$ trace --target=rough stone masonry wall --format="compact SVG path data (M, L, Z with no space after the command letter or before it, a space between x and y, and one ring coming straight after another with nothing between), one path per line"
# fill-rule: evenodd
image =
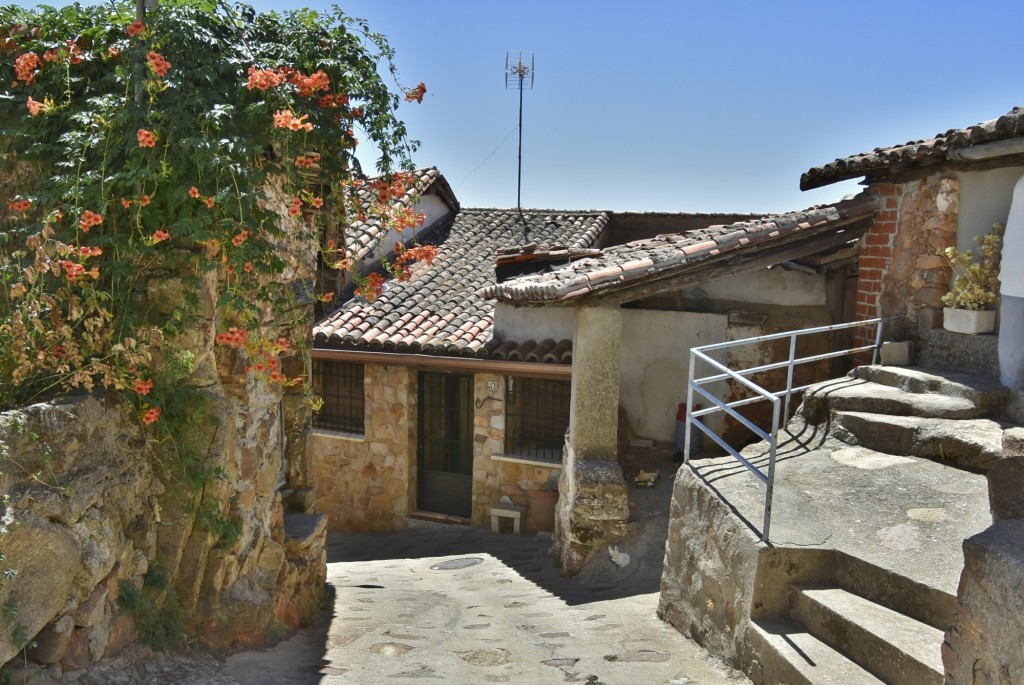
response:
M524 525L528 529L538 529L538 521L531 503L531 493L535 493L559 473L560 467L504 461L491 458L505 453L505 393L506 383L504 375L490 373L477 373L474 378L474 455L472 524L490 526L490 507L497 505L503 496L507 496L517 505L529 507ZM496 390L488 390L488 383L493 383Z
M859 319L896 316L901 318L894 328L888 323L886 339L914 339L921 332L941 325L942 308L941 297L947 292L951 273L943 258L938 255L939 250L956 244L959 203L959 179L936 174L926 178L895 184L875 184L872 189L879 195L880 203L873 225L866 233L860 250L856 312ZM858 345L873 344L872 331L858 333Z
M17 613L11 621L0 623L0 663L10 660L28 639L39 643L27 657L58 672L78 669L114 653L138 637L132 617L118 606L119 580L142 586L145 573L158 566L169 582L169 592L146 588L156 605L166 605L171 592L184 611L185 630L212 647L263 642L271 628L294 627L317 612L325 581L325 519L308 513L302 503L310 485L304 462L306 413L299 386L283 389L245 373L250 362L239 350L215 350L214 337L220 325L217 273L208 271L201 278L195 324L164 344L161 354L190 360L190 373L183 382L205 397L200 418L182 425L177 440L198 444L203 468L220 476L208 480L197 493L188 482L171 445L154 442L134 411L116 398L78 397L37 405L0 416L0 494L9 496L10 533L0 536L0 548L17 575L0 589L0 603ZM187 290L183 276L173 273L150 280L139 304L154 316L169 315L182 301ZM284 458L300 492L293 505L301 510L287 515L277 487ZM281 334L294 340L308 334L309 308L297 307ZM178 262L184 270L199 271L192 254L182 249ZM291 376L302 369L300 358L282 359L282 369Z
M732 666L749 672L754 657L746 642L746 634L753 605L753 591L762 546L754 535L732 514L730 508L688 468L681 468L676 477L671 505L664 567L662 575L658 616Z
M203 641L216 647L262 641L274 621L296 626L318 609L325 574L323 530L310 530L288 548L281 499L275 492L280 459L261 451L250 441L276 433L266 413L255 422L235 421L239 406L226 397L211 397L212 411L220 413L223 437L212 440L210 464L221 468L226 477L203 495L230 505L227 513L241 526L238 541L227 544L197 522L188 491L160 466L158 447L150 441L133 409L121 399L86 396L32 406L0 415L0 443L3 449L2 493L9 497L10 532L0 536L0 549L17 575L0 589L0 603L13 609L14 619L0 623L0 663L12 659L27 639L37 643L25 656L56 674L76 670L117 652L138 638L133 616L118 605L120 580L142 587L146 572L158 566L166 572L186 616L186 625Z
M360 436L316 430L308 439L308 459L313 480L317 485L313 498L313 507L327 516L331 531L383 531L405 529L407 518L416 508L417 412L417 370L401 365L366 364L364 368L365 434ZM505 377L499 374L477 373L474 377L473 474L471 522L476 525L490 526L490 508L507 495L515 504L529 506L530 493L540 489L559 468L491 459L504 453L505 419ZM526 527L537 528L531 508L527 514ZM488 382L496 384L496 390L488 390Z
M994 523L990 528L964 541L965 566L961 575L952 627L946 633L942 651L947 683L951 685L969 684L1000 685L1020 682L1024 668L1024 574L1024 429L1016 426L1003 432L1003 457L988 474L991 509Z
M314 508L327 516L331 531L383 531L404 529L407 524L407 517L415 503L415 477L417 406L417 376L415 370L399 365L365 364L364 369L365 435L353 436L316 430L308 439L308 459L316 488L313 498Z

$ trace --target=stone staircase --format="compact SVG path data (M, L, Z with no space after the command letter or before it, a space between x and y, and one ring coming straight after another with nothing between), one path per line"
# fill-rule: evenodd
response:
M863 479L852 486L864 501L863 518L874 515L868 508L893 508L895 515L873 540L863 533L843 541L841 532L831 531L813 563L801 562L797 553L785 582L759 577L749 637L761 670L754 681L798 685L881 683L892 685L941 685L945 676L941 656L944 632L951 624L956 597L956 581L963 563L959 542L987 523L987 493L982 476L1001 456L1002 424L997 420L1008 398L1008 391L997 383L965 375L908 368L866 366L855 369L849 376L817 385L806 392L802 404L788 430L793 435L815 435L818 443L805 445L809 457L857 466L849 472L877 474L869 486ZM934 507L905 504L924 490L936 495ZM909 535L919 525L928 537L913 544L899 544L899 535ZM758 612L757 592L783 594L773 611L767 593ZM810 477L790 468L790 484ZM957 513L961 496L971 515ZM898 463L904 472L894 479L895 470L884 466ZM906 505L909 522L896 525ZM950 520L962 515L966 523L960 529ZM894 539L894 553L879 549ZM784 540L779 542L779 552L786 553ZM943 527L928 526L945 518Z

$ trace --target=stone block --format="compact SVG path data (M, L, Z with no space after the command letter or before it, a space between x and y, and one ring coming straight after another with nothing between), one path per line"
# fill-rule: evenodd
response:
M12 527L4 537L3 548L7 565L19 571L15 581L7 582L0 591L0 606L11 602L18 610L18 622L29 636L37 634L44 626L55 618L76 590L76 579L83 570L81 564L82 551L74 536L67 528L37 518L33 512L22 512L18 525ZM0 622L0 663L5 663L16 655L20 646L13 644L10 622Z
M1024 593L1020 592L1024 584L1024 521L1000 521L964 542L965 565L961 576L953 625L946 633L941 655L949 683L962 683L999 685L1017 682L1024 669Z
M75 628L71 634L63 655L59 663L65 671L70 671L82 669L89 665L91 661L88 632L88 628Z
M277 577L284 562L285 558L285 551L283 546L272 540L265 540L262 551L260 553L258 564L259 568L270 577Z
M104 602L102 606L103 608L99 618L93 625L86 629L88 637L88 646L90 655L93 662L98 662L103 656L107 649L111 632L112 619L113 617L112 609L109 603Z
M107 658L115 656L135 641L138 638L134 619L131 615L125 614L115 612L110 628L109 637L106 650L103 656Z
M560 489L567 494L556 515L556 547L562 562L563 574L576 575L593 552L608 542L615 542L625 537L629 513L627 488L619 464L611 459L574 459L563 475L563 480L567 480Z
M1024 427L1018 427L1008 428L1003 432L1002 441L1002 453L1004 457L1024 457Z
M1006 519L1024 519L1024 456L1015 456L1001 459L994 463L987 473L990 507L994 523Z
M913 342L906 341L902 342L883 342L879 354L879 360L882 365L895 366L908 366L912 364L913 356Z
M917 326L919 331L926 331L942 327L943 317L942 309L931 307L922 307L917 313Z
M86 600L77 609L72 616L74 620L75 625L81 627L90 627L96 624L102 617L107 598L107 589L105 585L101 585L96 587Z
M1006 408L1006 414L1010 420L1018 424L1024 424L1024 392L1018 391L1011 391L1011 395Z

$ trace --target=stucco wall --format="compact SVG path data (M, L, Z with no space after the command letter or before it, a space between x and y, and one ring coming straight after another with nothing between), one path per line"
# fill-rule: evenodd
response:
M494 334L496 341L512 340L523 341L531 339L539 341L550 338L556 341L573 338L574 309L557 307L535 308L517 308L510 305L498 302L495 309Z
M1005 223L1009 210L1013 188L1017 180L1024 176L1024 165L984 171L969 171L957 172L953 175L960 180L960 203L957 230L957 247L962 250L969 249L977 254L978 246L973 237L987 233L993 223Z
M757 269L717 279L696 287L686 289L683 293L687 299L702 299L723 300L756 304L774 305L798 307L813 306L825 306L825 280L822 276L796 271L788 271L780 267L770 269Z
M669 442L674 441L677 405L685 400L689 369L689 351L691 347L725 341L728 317L720 314L624 309L622 313L622 339L620 405L625 410L628 426L634 436ZM576 365L585 360L575 360Z

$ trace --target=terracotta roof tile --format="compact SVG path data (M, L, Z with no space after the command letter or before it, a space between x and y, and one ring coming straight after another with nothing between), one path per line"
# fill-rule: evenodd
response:
M421 196L428 191L437 195L456 211L460 206L446 180L436 167L413 170L414 181L403 197L395 199L392 204L398 208L412 208ZM351 246L347 255L355 262L363 259L372 251L376 249L379 242L388 232L387 227L382 224L379 218L370 216L364 221L354 221L346 231L347 238L346 244ZM362 184L357 191L360 206L367 209L378 200L378 196L371 188L370 184Z
M836 222L841 226L853 220L872 216L876 200L863 194L853 200L794 212L689 231L681 234L658 235L654 238L606 248L597 255L574 261L543 273L532 274L489 285L480 292L485 297L517 304L539 304L547 302L562 302L672 272L683 272L712 257L735 251L755 251L776 238L796 232L806 232L815 236L817 231Z
M816 188L847 179L871 175L875 172L885 173L893 165L914 166L944 161L950 158L950 153L979 145L1024 138L1024 107L1017 106L1001 117L961 129L951 129L926 140L910 141L901 145L881 148L835 160L828 164L810 169L801 176L800 187L804 190Z
M478 291L495 284L495 257L503 251L518 255L525 243L536 259L566 257L585 254L609 222L604 212L582 212L524 211L522 220L516 210L464 209L438 222L436 226L420 234L419 242L439 247L432 265L416 270L411 280L400 282L389 280L385 291L374 303L352 298L313 327L314 346L347 349L383 350L446 355L523 359L550 342L542 355L533 354L538 360L550 363L567 363L571 358L571 341L493 340L494 303L481 296Z

